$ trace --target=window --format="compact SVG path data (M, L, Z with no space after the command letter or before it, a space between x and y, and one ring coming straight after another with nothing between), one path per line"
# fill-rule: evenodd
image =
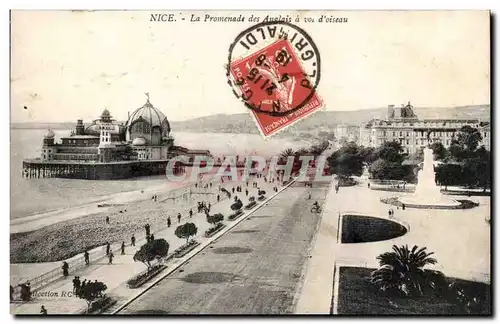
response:
M406 143L408 146L410 143L410 142L407 138Z
M399 134L399 136L402 136L402 131L400 131Z
M393 137L397 136L396 135L395 131L394 133L393 131Z
M408 137L409 136L409 132L406 132L406 136Z

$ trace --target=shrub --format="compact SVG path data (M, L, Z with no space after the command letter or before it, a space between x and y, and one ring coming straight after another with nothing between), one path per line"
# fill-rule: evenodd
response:
M243 201L239 200L237 201L231 205L230 209L236 212L240 210L243 206L242 202Z
M156 275L158 273L163 270L167 266L160 264L158 264L151 267L146 271L141 273L127 281L127 284L132 288L136 288L140 286L145 282Z
M224 226L225 225L220 222L213 227L212 227L205 231L205 236L208 237L213 233L224 227Z
M224 220L224 218L223 214L219 213L212 215L207 215L206 218L208 223L212 225L219 225L217 224Z

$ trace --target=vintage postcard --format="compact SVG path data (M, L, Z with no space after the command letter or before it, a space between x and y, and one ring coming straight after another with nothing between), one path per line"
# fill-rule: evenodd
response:
M13 10L10 14L10 136L10 312L15 315L286 315L492 315L491 219L490 11L261 11L63 10L59 11Z

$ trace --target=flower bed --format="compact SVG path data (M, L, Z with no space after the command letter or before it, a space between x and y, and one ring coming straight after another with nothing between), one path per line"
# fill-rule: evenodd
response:
M110 297L106 296L103 297L93 302L88 310L88 313L86 308L80 312L80 315L87 315L85 314L92 315L97 315L101 313L116 303L116 302L117 301Z
M234 220L241 216L243 213L244 212L240 210L235 213L230 215L229 215L228 219L230 220Z
M452 206L429 205L406 204L405 205L406 208L427 209L449 209L447 210L456 209L468 209L473 208L479 206L479 203L474 202L469 200L460 199L455 200L460 203L460 205ZM397 197L392 197L388 198L382 198L379 200L383 203L392 205L402 207L402 204Z
M245 206L246 211L247 210L248 210L254 207L257 203L256 201L253 201L249 203Z
M414 192L414 189L412 188L403 188L385 187L379 187L371 186L370 189L372 190L379 191L398 192L405 192L409 193Z
M173 255L174 255L175 258L180 258L184 256L198 246L200 243L196 241L193 240L188 243L175 250Z
M127 283L128 287L132 289L137 288L141 286L148 281L154 277L163 270L168 267L162 264L158 264L151 267L148 272L148 270L142 272L127 281Z
M215 225L215 226L210 228L206 231L205 232L205 237L210 237L214 235L225 227L227 226L220 222Z

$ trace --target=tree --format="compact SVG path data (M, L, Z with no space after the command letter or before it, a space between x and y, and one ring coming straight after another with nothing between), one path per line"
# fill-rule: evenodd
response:
M360 147L360 155L362 156L363 160L366 164L370 164L377 160L378 158L376 150L374 147Z
M444 185L447 191L447 186L452 185L458 185L462 184L463 177L462 168L460 164L452 163L444 163L438 165L435 170L435 179L439 185Z
M490 186L491 182L491 163L489 158L474 157L463 160L463 171L464 179L466 183L469 187L482 187L484 191Z
M141 246L141 248L134 255L134 261L139 261L144 263L147 266L148 272L151 268L151 261L164 257L168 256L169 245L165 239L156 239Z
M331 171L333 174L337 174L340 177L346 179L353 175L361 176L363 169L363 158L359 148L355 143L348 143L347 145L334 152L328 159L328 163Z
M380 267L371 273L371 282L379 286L382 291L393 292L407 296L422 296L425 292L440 289L446 285L445 277L441 272L423 268L428 265L433 265L437 263L437 259L430 257L435 253L427 253L425 248L419 248L415 245L410 251L407 245L399 247L393 244L392 252L387 252L378 256Z
M450 157L459 162L463 160L463 159L467 157L467 150L464 149L457 140L452 140L449 149Z
M385 142L377 149L377 153L378 158L380 158L389 162L398 163L402 163L404 159L403 150L402 144L396 141L391 141L393 142Z
M447 153L447 151L443 144L440 142L435 142L430 145L430 148L433 150L434 160L439 160L441 161L446 159L448 151Z
M87 303L88 307L87 309L87 313L91 312L90 311L90 308L93 302L98 299L104 297L104 292L107 288L107 286L103 283L98 281L90 282L89 280L89 282L79 289L78 290L76 294L80 299L84 299Z
M189 242L189 238L197 234L197 228L195 224L193 223L186 223L186 224L178 226L175 231L175 234L177 237L182 239L185 238L187 243Z
M457 142L462 148L467 150L471 152L475 151L478 146L479 142L481 142L482 138L481 134L477 128L474 128L468 125L464 125L466 126L462 126L457 134Z
M280 160L282 160L286 161L288 157L293 156L295 155L295 151L293 149L289 148L286 148L280 155Z
M400 163L392 162L387 161L383 159L378 159L369 166L369 171L373 178L377 179L392 180L404 180L409 181L413 180L414 176L413 169L415 168L411 165L404 165Z
M207 215L206 218L208 223L212 225L216 225L222 221L224 220L224 216L220 213L216 213L218 214L211 215Z

